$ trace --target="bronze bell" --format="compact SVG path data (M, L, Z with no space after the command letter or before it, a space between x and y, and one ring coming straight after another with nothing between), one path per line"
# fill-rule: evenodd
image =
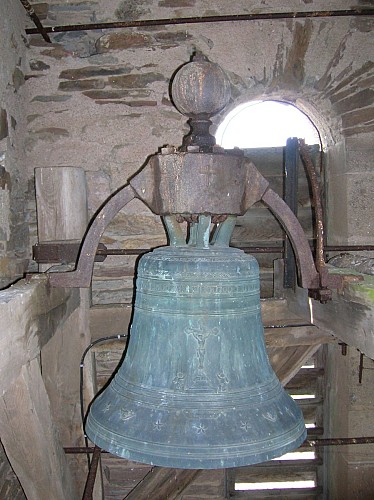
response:
M92 404L87 420L86 431L89 438L100 447L124 458L160 466L201 469L236 467L269 460L297 447L305 440L306 433L301 411L282 387L269 363L265 348L260 306L258 265L255 258L225 244L230 219L221 225L222 239L219 234L212 245L207 240L210 217L200 216L199 224L194 224L189 244L164 247L145 255L140 259L136 284L136 298L128 348L124 361L110 384Z
M190 117L191 132L178 152L170 147L151 158L145 168L130 181L131 189L156 213L163 216L170 244L142 256L138 264L134 313L126 355L114 378L91 405L86 424L86 434L96 445L123 458L160 466L199 469L238 467L269 460L297 447L305 440L306 432L301 411L290 396L285 392L270 366L265 348L260 305L258 264L255 258L228 246L236 217L261 198L268 185L251 164L235 152L226 152L214 145L214 137L209 134L210 116L218 112L227 104L229 97L229 82L220 68L200 56L195 61L182 67L176 75L173 84L173 101L177 108ZM177 222L188 221L187 239ZM193 182L199 174L204 174L205 183ZM215 228L211 237L212 216Z

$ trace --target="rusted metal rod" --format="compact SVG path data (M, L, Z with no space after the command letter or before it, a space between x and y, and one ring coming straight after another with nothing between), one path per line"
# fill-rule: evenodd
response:
M84 31L105 29L140 28L156 26L195 24L227 22L250 21L305 18L351 17L362 16L370 16L374 15L374 9L358 9L354 9L323 11L289 12L275 13L245 14L216 16L186 17L166 19L161 19L130 21L93 23L85 24L52 26L43 28L49 33L53 33L75 31ZM26 30L26 34L36 34L40 31L32 28Z
M34 23L36 27L36 33L40 33L45 41L49 43L52 43L50 38L45 28L42 24L39 18L35 12L33 7L30 4L28 0L20 0L23 6Z
M325 252L332 251L340 251L344 252L357 251L374 251L374 245L326 245L324 246L324 250Z
M80 243L73 244L69 243L40 243L33 246L33 260L39 263L75 262L78 256ZM96 253L95 261L100 262L104 261L107 256L121 256L141 255L153 249L109 249L100 243ZM234 247L242 250L246 253L255 254L284 254L284 248L280 246L255 246L243 247L233 245ZM336 251L341 252L368 251L374 251L374 245L351 245L347 246L337 245L328 245L323 248L324 252ZM314 243L310 241L311 246Z
M331 438L311 440L306 440L303 444L303 446L312 446L310 447L319 446L334 446L349 445L370 444L374 444L374 436L370 437L366 437L346 438Z
M374 245L325 245L323 248L325 252L334 251L348 252L361 251L374 251ZM138 255L149 251L152 249L99 249L96 253L96 255L104 256L127 255ZM284 251L283 247L279 246L261 246L245 247L237 246L233 245L234 247L244 251L246 253L271 253L282 254Z
M101 450L99 447L95 446L94 448L92 460L88 475L82 500L92 500L94 487L97 473L98 466L100 458Z
M95 447L91 446L92 447L80 446L81 447L77 446L73 447L64 447L64 452L67 454L85 454L89 453L90 454L94 453ZM103 450L101 450L101 453L108 453L107 451Z
M312 447L317 446L338 446L349 445L374 444L374 436L369 436L367 437L338 438L328 438L306 439L301 446L308 446ZM92 447L69 447L64 448L65 454L79 454L94 453L96 448ZM107 451L101 450L101 453L108 453ZM314 429L310 429L310 433L313 433Z
M300 156L305 166L310 181L312 192L312 200L314 207L316 231L316 254L315 258L316 268L320 274L325 265L324 254L324 236L323 213L319 184L314 166L308 149L304 140L299 140L299 144Z

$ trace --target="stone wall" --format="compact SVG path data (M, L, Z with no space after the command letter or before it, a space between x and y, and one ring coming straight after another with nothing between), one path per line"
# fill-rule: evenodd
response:
M326 366L326 378L328 382L326 396L326 434L335 437L347 436L351 437L372 436L374 431L373 411L374 403L372 387L374 380L374 361L365 357L363 361L362 381L359 380L360 352L353 348L349 348L346 356L342 355L340 347L336 345L329 345ZM374 486L374 454L372 445L350 446L326 447L324 451L324 462L328 472L326 476L326 493L328 499L358 498L365 500L371 499Z
M0 289L24 274L30 256L29 233L34 231L35 226L28 224L30 219L35 219L32 200L33 194L32 171L25 175L25 159L23 148L26 103L24 93L25 73L29 70L26 58L26 39L24 35L26 16L23 8L19 3L5 0L0 3L0 44L1 50L0 91Z
M16 259L16 250L21 257L28 247L27 236L23 242L20 235L27 234L25 224L26 216L18 217L17 212L20 207L20 199L23 191L19 187L19 180L24 186L28 179L21 180L19 174L22 165L19 161L19 152L17 148L20 138L18 132L18 125L21 121L21 111L18 107L17 102L20 97L25 61L25 47L24 40L21 35L25 24L25 17L21 4L16 4L10 0L4 0L0 5L0 34L1 56L0 85L0 289L12 281L23 272L23 266L22 259ZM3 447L0 441L0 498L7 498L21 499L25 498L20 484L9 463Z
M200 24L136 29L81 31L51 34L53 44L46 44L39 35L31 35L29 53L31 71L27 80L27 130L26 149L29 181L34 167L66 165L81 166L86 170L89 193L89 206L91 216L106 198L140 168L147 158L165 144L179 145L186 130L185 120L171 105L168 89L171 76L179 66L189 60L191 54L197 47L226 70L232 85L232 100L226 112L243 102L255 99L279 99L293 103L306 112L319 128L325 150L334 152L335 144L342 143L344 163L339 163L329 176L330 230L333 241L369 243L368 217L360 217L369 209L372 197L369 186L362 186L365 177L374 175L363 166L370 164L369 140L373 130L373 92L371 88L373 65L369 61L372 48L369 18L317 18L233 23ZM292 1L271 7L258 1L242 1L231 4L223 1L207 2L200 0L171 0L127 2L90 0L86 2L49 2L39 7L46 25L129 19L143 19L252 12L327 9L326 1ZM163 226L140 202L134 201L110 225L102 241L111 248L149 248L165 243ZM125 294L127 302L131 297L134 258L112 257L95 266L94 299L97 303L113 302L113 296ZM334 9L351 7L350 1L333 2ZM215 118L215 126L223 119L223 115ZM339 195L345 183L345 198ZM362 164L358 151L365 158Z

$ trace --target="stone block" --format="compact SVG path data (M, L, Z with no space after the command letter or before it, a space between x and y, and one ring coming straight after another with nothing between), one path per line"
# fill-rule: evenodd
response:
M161 7L174 8L189 7L194 7L196 3L196 0L161 0L157 4Z
M140 4L148 2L140 2L137 0L122 0L119 5L115 11L115 15L118 20L123 21L138 20L140 17L150 13L150 10L147 8L145 8Z
M361 125L374 122L374 107L367 107L362 109L349 112L342 115L342 121L343 129L347 129Z
M131 279L126 280L122 279L120 280L109 280L103 281L93 280L92 285L92 305L109 304L130 304L133 296L133 280Z
M146 235L164 235L165 233L160 217L153 215L149 216L145 215L128 214L120 212L113 220L110 226L111 232L116 231L123 236Z
M8 126L7 113L5 109L0 108L0 141L8 136Z
M79 91L95 89L103 89L105 86L105 81L98 79L89 79L85 80L64 81L59 83L58 89L62 91Z
M50 68L50 65L47 64L42 61L38 60L31 60L30 63L30 69L33 71L42 71L46 70Z
M49 9L49 4L45 2L41 2L39 3L33 3L32 6L33 10L34 8L35 13L39 18L40 20L44 20L47 18Z
M120 50L140 48L146 48L151 46L153 42L151 36L140 33L134 32L130 33L126 31L122 31L124 32L110 33L105 35L100 38L97 43L97 50L99 53L103 53L114 50Z
M59 60L68 57L72 55L69 51L66 50L62 47L58 45L54 46L54 47L41 51L41 54L54 59Z
M154 33L153 36L156 41L157 42L165 44L171 44L171 46L178 46L180 42L183 42L187 40L192 38L192 36L186 31L170 32L172 31L163 31L165 32Z
M13 72L12 79L13 85L15 89L16 93L18 91L21 86L25 83L25 77L23 72L17 67L16 67Z
M60 128L56 127L48 127L44 128L34 131L30 131L28 136L25 142L26 151L32 151L38 142L41 141L49 143L53 143L59 140L64 137L69 137L69 132L65 129Z
M136 74L117 76L110 77L108 80L108 84L114 88L129 89L134 89L147 87L148 85L158 81L165 81L165 77L160 73L148 72L149 73Z
M64 102L70 99L72 95L38 95L33 98L31 102ZM37 117L42 115L30 115L32 116L36 116Z
M138 100L140 101L127 101L122 103L125 104L130 107L152 107L157 106L157 101L149 101L151 100L146 101L142 101Z
M82 92L85 96L95 100L113 100L122 99L126 97L133 96L145 97L151 94L149 90L140 89L135 91L130 91L126 89L121 90L95 90Z
M364 90L357 92L352 96L342 100L334 104L334 108L337 113L341 114L346 113L353 110L358 109L364 108L374 103L374 89L364 89Z
M97 77L115 75L121 75L130 73L133 70L133 66L127 64L119 66L104 66L106 67L98 66L90 66L74 69L63 70L59 76L60 79L73 80L80 80L93 77Z

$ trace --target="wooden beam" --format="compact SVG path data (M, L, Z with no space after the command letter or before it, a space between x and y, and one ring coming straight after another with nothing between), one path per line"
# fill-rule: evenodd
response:
M38 233L39 241L43 242L47 241L70 240L81 239L87 226L88 221L87 212L86 180L84 169L77 167L41 167L35 169L35 176L38 222Z
M319 348L320 344L314 345L306 345L294 346L283 348L269 348L268 353L269 359L274 371L284 387L293 377L294 377L305 363Z
M291 291L287 291L287 301L292 312L300 316L308 317L312 308L313 321L319 328L331 329L339 340L349 345L358 349L367 356L374 359L374 337L373 333L374 315L374 304L373 300L374 292L374 276L362 275L363 281L355 282L350 282L347 277L343 291L332 291L332 300L326 304L321 304L317 301L313 300L308 300L308 295L306 290L296 288L295 292ZM351 270L341 270L348 274Z
M55 334L41 351L41 357L43 369L43 378L50 401L53 418L60 434L64 446L83 446L84 442L80 408L80 387L79 368L82 354L91 341L89 322L90 290L76 290L80 298L80 306L61 324L56 329ZM35 170L38 223L38 236L40 243L57 240L66 241L82 238L86 230L88 220L86 178L83 168L63 166L59 167L42 167ZM68 457L78 492L83 493L87 468L87 461L85 456ZM84 385L87 407L94 395L92 378L87 377L93 373L88 355L85 361L86 368L84 372L85 378ZM41 265L42 271L51 265Z
M127 500L149 500L166 500L164 499L172 500L176 499L189 484L197 477L201 470L189 469L178 469L154 467L145 477L125 498Z
M65 455L62 447L59 441L57 432L52 420L48 398L41 375L39 364L37 358L22 366L19 376L10 389L0 399L0 431L1 439L12 467L19 479L28 500L74 500L79 498L75 490Z
M317 345L334 342L336 339L329 330L312 326L289 327L283 328L267 328L265 325L265 341L267 347L285 347L303 345Z
M9 289L0 291L0 316L2 323L0 342L0 396L5 393L19 376L22 366L38 356L42 347L50 340L54 333L56 326L64 322L67 317L80 305L79 292L73 289L49 289L47 277L43 275L39 275L32 278L29 284L23 279Z

